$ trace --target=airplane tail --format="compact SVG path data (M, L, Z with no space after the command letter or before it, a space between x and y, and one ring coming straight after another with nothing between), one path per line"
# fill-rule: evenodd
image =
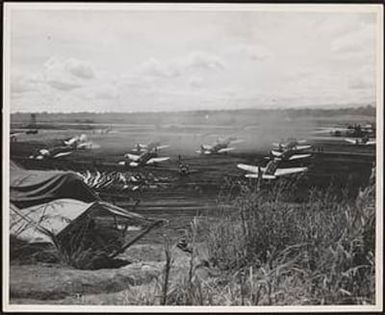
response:
M87 135L85 134L81 134L79 138L80 143L81 142L83 142L87 141Z

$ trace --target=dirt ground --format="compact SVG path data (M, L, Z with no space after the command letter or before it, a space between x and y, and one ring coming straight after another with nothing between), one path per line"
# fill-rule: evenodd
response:
M133 210L131 196L126 194L103 196L108 200L124 208L152 217L165 219L169 222L162 227L151 232L121 256L130 261L129 265L116 269L105 269L93 271L79 270L55 264L11 265L10 276L10 294L12 303L95 304L135 304L126 293L127 288L145 285L160 274L164 264L163 238L164 234L174 243L185 233L194 215L214 219L218 194L226 178L242 178L244 173L236 167L237 163L255 163L262 160L271 147L271 143L291 136L308 140L314 146L313 157L304 163L310 168L295 193L301 196L311 187L327 187L332 182L341 188L348 184L353 191L367 182L375 156L375 149L371 147L360 147L348 144L341 138L313 135L315 125L313 121L304 119L275 123L250 125L242 128L222 125L189 126L176 130L145 125L113 125L113 133L101 134L91 130L81 130L76 128L65 130L41 129L37 135L25 135L11 145L11 158L30 169L57 169L82 170L86 169L113 170L122 169L116 163L137 143L148 143L155 140L171 146L161 151L160 156L171 156L170 160L156 167L145 167L138 172L151 172L157 176L165 178L163 188L144 191L139 195L141 203ZM100 149L80 151L59 160L45 161L34 161L26 158L34 149L56 143L60 139L80 134L85 132L90 140L100 145ZM195 152L202 143L212 144L219 136L223 137L231 135L243 139L243 143L235 144L236 151L223 156L200 156ZM172 251L177 261L176 266L185 272L188 265L188 255L176 248ZM181 178L176 171L179 154L195 173ZM316 125L330 126L330 119L319 119ZM333 122L339 119L334 117ZM365 121L367 117L360 118Z

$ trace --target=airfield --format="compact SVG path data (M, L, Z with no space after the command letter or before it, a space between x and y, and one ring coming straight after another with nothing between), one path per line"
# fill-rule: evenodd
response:
M23 135L11 144L11 158L27 169L47 169L70 170L77 172L88 170L129 172L156 177L156 182L139 192L100 192L101 198L124 208L147 216L167 219L168 225L150 233L139 242L144 243L157 243L163 241L159 236L164 234L173 239L179 238L194 216L214 217L219 193L224 193L223 188L226 182L241 180L253 186L253 180L244 179L244 172L236 167L237 163L255 164L259 163L266 164L265 157L271 149L272 142L291 137L305 139L313 146L311 158L301 161L300 165L308 166L309 170L301 176L293 193L293 202L300 202L311 187L325 188L333 184L336 190L347 187L353 196L360 186L367 184L375 158L375 146L356 146L345 142L342 137L332 137L328 134L322 135L313 133L319 127L331 127L337 124L367 121L373 121L375 117L368 115L337 115L297 117L292 116L288 119L285 115L277 114L266 119L261 115L257 115L253 122L248 121L240 127L236 120L232 123L224 123L218 118L201 114L201 121L174 123L148 123L145 114L137 123L117 121L106 115L100 114L97 120L90 118L85 122L74 122L67 119L39 123L39 134ZM117 164L124 154L131 151L136 143L146 143L157 141L171 146L159 152L159 156L167 156L171 159L156 166L144 166L133 170ZM80 134L86 134L89 140L96 144L96 148L89 150L79 150L68 156L53 160L32 160L27 158L34 150L59 143L61 139ZM196 153L201 144L210 144L227 136L234 136L244 141L234 145L235 150L227 154L206 156ZM188 176L181 176L178 172L178 159L179 155L192 171ZM13 121L13 128L20 127L21 121ZM298 165L298 162L284 162L287 166ZM110 128L109 132L103 133L104 128Z
M306 140L312 146L311 157L300 161L282 161L283 167L305 166L309 169L303 174L279 178L278 182L289 182L291 189L288 203L301 204L312 189L325 189L331 186L337 194L347 192L353 202L360 187L364 187L368 184L375 158L376 145L363 146L347 143L344 138L314 132L320 128L330 128L342 124L374 122L375 118L372 112L367 114L348 110L331 110L324 112L282 112L278 111L264 112L235 111L230 113L213 112L150 114L50 114L42 114L37 117L38 134L22 134L10 143L10 158L25 169L48 170L69 170L79 173L118 173L139 176L149 179L149 184L138 190L96 190L102 200L153 219L165 219L166 223L151 231L124 252L118 257L129 264L119 268L111 267L95 270L81 270L55 262L30 261L29 256L10 262L10 296L13 304L142 304L146 302L130 299L146 291L152 277L158 277L164 267L164 236L174 245L185 236L194 217L209 223L215 221L220 212L231 199L229 189L233 183L242 183L251 187L256 187L256 180L245 178L245 172L237 167L238 163L266 165L266 157L272 148L272 143L283 141L290 137ZM137 143L149 143L155 141L170 146L159 151L159 157L171 157L158 165L148 165L132 168L118 164L126 153L132 151ZM54 159L35 160L28 157L37 150L62 144L64 139L74 137L84 134L95 145L93 149L75 150L69 155ZM219 139L231 136L244 141L230 146L236 148L226 154L201 155L196 152L202 144L212 144ZM171 282L179 283L181 276L187 274L191 256L174 246L171 253L174 260ZM29 121L29 115L14 115L11 120L12 130L22 129ZM178 171L179 158L188 165L191 173L182 176ZM270 189L267 182L263 189Z

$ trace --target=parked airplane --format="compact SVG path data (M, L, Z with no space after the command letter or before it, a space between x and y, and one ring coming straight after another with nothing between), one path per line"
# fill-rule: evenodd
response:
M345 141L354 145L375 145L376 141L374 139L370 140L368 136L365 136L361 138L346 138L344 139Z
M212 145L208 145L202 144L199 150L196 151L197 153L202 154L208 155L215 154L221 154L225 153L226 154L231 151L235 150L235 148L233 147L227 147L231 144L240 143L244 141L240 139L238 141L237 139L232 137L229 137L225 139L219 139Z
M346 137L363 137L366 135L374 135L376 129L374 124L369 123L364 125L358 124L348 124L347 126L343 127L337 127L329 128L331 127L322 128L324 127L318 128L321 130L317 130L312 133L315 134L323 134L328 133L332 136L339 137L345 136Z
M270 152L270 156L264 158L273 160L274 159L278 161L291 161L296 160L310 158L312 155L310 153L300 154L295 153L295 151L291 150L282 151L282 152L273 150L273 151Z
M99 147L99 146L90 141L88 141L87 135L83 134L79 135L81 136L77 136L64 140L64 145L72 148L73 149L81 150L82 149L94 149Z
M294 138L288 138L286 142L284 143L283 141L278 143L273 143L273 146L280 149L284 149L288 150L292 149L297 150L303 150L310 149L311 147L311 145L307 144L307 140L301 139L302 140L298 140Z
M158 142L152 142L148 144L143 144L137 143L132 151L132 152L141 153L151 151L157 152L162 149L168 148L170 146L168 145L160 145L160 143Z
M10 133L10 140L12 141L16 141L19 136L27 134L27 135L32 134L37 134L38 132L38 130L36 129L30 129L26 130L11 130Z
M288 142L284 143L273 143L274 148L271 152L274 156L279 157L283 157L285 154L288 159L290 155L291 157L295 152L307 150L312 148L312 146L308 144L302 144L307 142L304 140L288 139ZM305 157L293 157L292 159L309 157L307 156L303 156Z
M135 167L154 164L165 161L170 159L170 157L157 157L157 153L153 151L149 151L145 152L141 153L143 154L138 155L127 153L123 156L127 159L132 161L120 161L119 164L122 165L127 165L131 167Z
M38 129L30 129L25 132L27 134L38 134Z
M278 162L272 159L265 167L257 166L242 164L238 164L237 167L243 170L247 171L251 173L245 175L245 177L250 178L259 178L272 180L282 176L289 175L297 173L303 173L309 169L306 167L283 168L278 168Z
M13 141L17 141L17 138L22 135L26 133L25 132L15 131L11 131L10 134L10 140Z
M66 147L55 147L57 148L47 149L39 149L36 155L30 155L29 158L32 159L40 160L48 158L56 159L57 158L70 155L74 151L70 148Z

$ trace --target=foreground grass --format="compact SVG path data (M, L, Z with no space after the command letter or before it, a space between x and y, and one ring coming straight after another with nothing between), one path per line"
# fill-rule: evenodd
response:
M299 204L288 202L294 182L282 182L267 189L257 191L254 185L234 183L224 189L225 193L218 199L228 206L221 208L221 202L215 220L195 217L186 236L189 245L188 252L182 252L168 240L157 250L162 252L158 270L148 282L135 285L127 284L126 289L116 293L85 295L80 298L68 298L56 302L67 304L162 305L306 305L373 304L375 293L374 241L375 237L375 187L372 182L354 198L332 188L324 190L310 190L306 201Z
M206 234L207 258L205 263L208 268L219 270L219 276L201 279L193 273L186 276L184 281L179 282L169 296L169 304L216 305L287 305L300 304L323 305L348 304L374 304L375 275L374 254L375 226L375 188L373 180L365 189L360 190L355 200L346 191L332 186L324 190L311 190L306 202L299 204L288 203L294 182L281 182L268 189L256 191L255 186L239 184L227 187L225 204L231 203L233 207L223 209L215 223L193 222L190 240L193 245L196 235ZM196 266L201 267L203 262L198 262ZM230 193L232 189L237 190L235 194ZM193 251L191 261L195 260Z
M268 191L257 192L245 186L235 199L233 212L224 212L218 223L209 227L207 242L210 249L210 256L214 263L229 276L230 282L227 286L231 302L238 305L323 304L374 304L374 277L375 273L374 258L375 216L374 185L370 184L352 201L342 190L342 195L335 194L331 188L324 191L316 190L310 191L307 202L297 205L284 202L286 192L291 190L281 184Z

